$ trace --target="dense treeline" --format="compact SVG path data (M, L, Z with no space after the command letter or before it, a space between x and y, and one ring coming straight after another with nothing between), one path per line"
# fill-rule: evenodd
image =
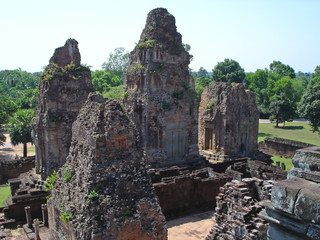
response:
M33 115L36 102L36 98L38 94L38 88L40 73L29 73L20 69L15 70L6 70L0 71L0 137L0 145L4 144L5 139L4 132L6 130L9 132L12 144L16 145L21 143L24 144L24 156L28 155L27 154L26 146L27 142L31 142L31 128L30 126ZM7 129L4 129L6 125Z
M269 118L276 122L276 126L282 122L284 123L298 117L302 117L308 119L314 131L319 131L320 121L320 66L317 66L314 73L295 72L293 68L278 61L273 61L268 68L258 70L246 73L239 63L231 59L226 59L222 62L219 62L213 69L211 74L202 67L197 71L189 70L195 81L195 90L199 101L203 90L213 81L244 83L248 88L256 93L257 104L261 118ZM1 145L5 139L3 133L4 127L7 126L7 131L12 135L14 144L23 143L27 141L31 141L29 127L32 118L37 96L39 92L38 89L39 80L42 73L31 73L18 69L16 70L6 70L0 71L0 142ZM95 91L108 98L119 99L122 93L123 83L128 62L129 54L124 48L116 48L114 52L110 53L107 62L103 63L101 69L92 72L92 83Z

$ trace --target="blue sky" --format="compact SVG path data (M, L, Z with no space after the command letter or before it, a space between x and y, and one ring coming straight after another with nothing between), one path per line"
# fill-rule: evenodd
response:
M175 17L178 31L182 34L183 42L191 45L191 53L195 56L190 66L194 70L198 70L202 66L210 72L217 63L229 58L236 60L248 72L266 68L274 60L279 60L293 67L296 71L313 72L314 68L320 64L320 33L319 29L320 19L320 0L199 0L195 1L187 0L91 0L84 1L80 0L0 0L0 19L1 27L0 48L0 70L21 68L29 72L39 71L47 64L55 48L62 46L69 37L74 38L78 41L83 63L93 66L93 70L100 69L103 62L107 61L109 53L117 47L123 47L129 51L133 50L140 37L148 12L157 7L165 7Z

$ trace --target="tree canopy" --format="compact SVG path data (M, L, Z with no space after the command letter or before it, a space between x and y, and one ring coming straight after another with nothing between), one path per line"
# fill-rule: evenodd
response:
M256 93L257 105L262 118L269 118L276 121L277 123L282 122L289 121L295 117L297 117L296 111L298 102L299 102L303 93L305 86L308 84L311 74L299 72L301 73L296 79L293 68L278 61L274 61L269 65L271 69L259 69L254 73L247 73L244 82L248 87L248 88ZM282 112L284 111L287 113L283 116L279 115L277 109Z
M273 73L279 74L281 77L286 76L288 76L292 78L295 78L295 72L293 68L288 65L283 64L281 61L273 61L269 66L270 70Z
M118 76L121 83L122 85L123 83L123 82L128 63L129 57L129 52L124 49L123 47L118 47L120 48L116 48L113 53L110 53L109 56L108 61L103 63L102 65L102 69L107 72L111 72L114 75Z
M213 81L218 82L231 82L242 83L245 77L245 73L244 70L237 61L230 59L226 59L222 62L219 62L214 68L212 71L212 77Z
M17 145L21 143L23 144L23 156L26 157L27 155L27 144L28 142L32 142L31 131L31 124L34 114L34 110L30 109L25 110L19 109L10 120L9 127L9 133L11 140L12 145Z
M309 120L313 131L318 131L319 133L320 121L320 66L317 66L313 75L312 73L312 79L308 87L304 93L298 106L298 111L300 116Z

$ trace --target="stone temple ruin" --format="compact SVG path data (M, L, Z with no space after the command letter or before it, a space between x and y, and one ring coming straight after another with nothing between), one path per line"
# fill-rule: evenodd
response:
M258 133L259 113L256 104L256 99L254 93L245 89L244 85L219 82L220 83L212 82L209 87L204 89L201 98L201 102L199 108L199 131L198 140L199 148L203 154L208 156L215 160L225 160L241 156L252 156L258 151L257 137Z
M58 178L48 202L50 231L51 239L146 239L167 239L167 233L164 218L156 196L152 187L150 178L147 173L142 151L135 127L124 113L120 104L113 100L106 100L98 95L90 94L85 105L81 110L76 121L74 122L72 131L73 135L72 142L66 164L58 171ZM67 223L60 220L62 214L71 219Z
M36 145L36 169L10 180L12 196L1 211L4 215L4 220L0 218L0 225L12 224L17 216L28 223L22 227L29 239L44 239L41 231L46 231L49 239L118 239L122 240L137 239L167 239L166 220L196 211L215 210L216 223L208 234L207 240L220 239L320 239L319 204L319 166L320 156L318 146L307 149L297 150L294 160L294 167L288 174L284 170L270 164L270 157L258 152L257 138L258 128L258 113L255 103L255 96L241 84L213 83L203 92L199 107L194 92L194 81L188 71L189 55L182 47L181 35L176 31L175 18L165 9L159 8L150 12L139 42L131 54L124 84L124 92L120 101L105 99L94 93L91 85L90 70L80 64L80 54L75 40L69 39L63 47L56 50L41 79L39 100L37 104L34 129L34 137ZM52 189L46 203L43 179L51 175Z
M73 39L68 39L64 46L56 49L53 56L45 70L39 85L40 95L35 114L35 124L33 127L33 137L36 149L36 167L37 173L41 174L43 179L50 175L55 170L59 169L65 162L68 155L71 139L71 132L72 124L75 120L81 107L86 100L89 93L93 91L91 80L91 73L89 69L80 65L81 58L78 47L78 43Z
M175 24L175 18L164 9L159 8L152 11L148 14L147 21L138 43L135 48L130 54L126 77L124 84L125 97L124 104L130 116L139 128L145 152L148 160L152 167L163 167L177 165L189 165L202 159L198 156L197 135L197 106L194 89L194 79L189 75L188 66L190 62L190 57L183 47L181 34L177 32Z

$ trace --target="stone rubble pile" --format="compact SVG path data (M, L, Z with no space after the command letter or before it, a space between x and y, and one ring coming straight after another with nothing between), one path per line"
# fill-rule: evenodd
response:
M242 181L234 180L225 184L224 186L220 188L220 192L216 199L217 206L215 215L216 225L211 229L210 233L206 238L206 240L215 240L230 239L239 240L243 239L248 240L262 239L266 232L265 220L261 219L258 215L263 208L263 200L270 199L273 182L272 180L265 181L255 178L244 178Z

